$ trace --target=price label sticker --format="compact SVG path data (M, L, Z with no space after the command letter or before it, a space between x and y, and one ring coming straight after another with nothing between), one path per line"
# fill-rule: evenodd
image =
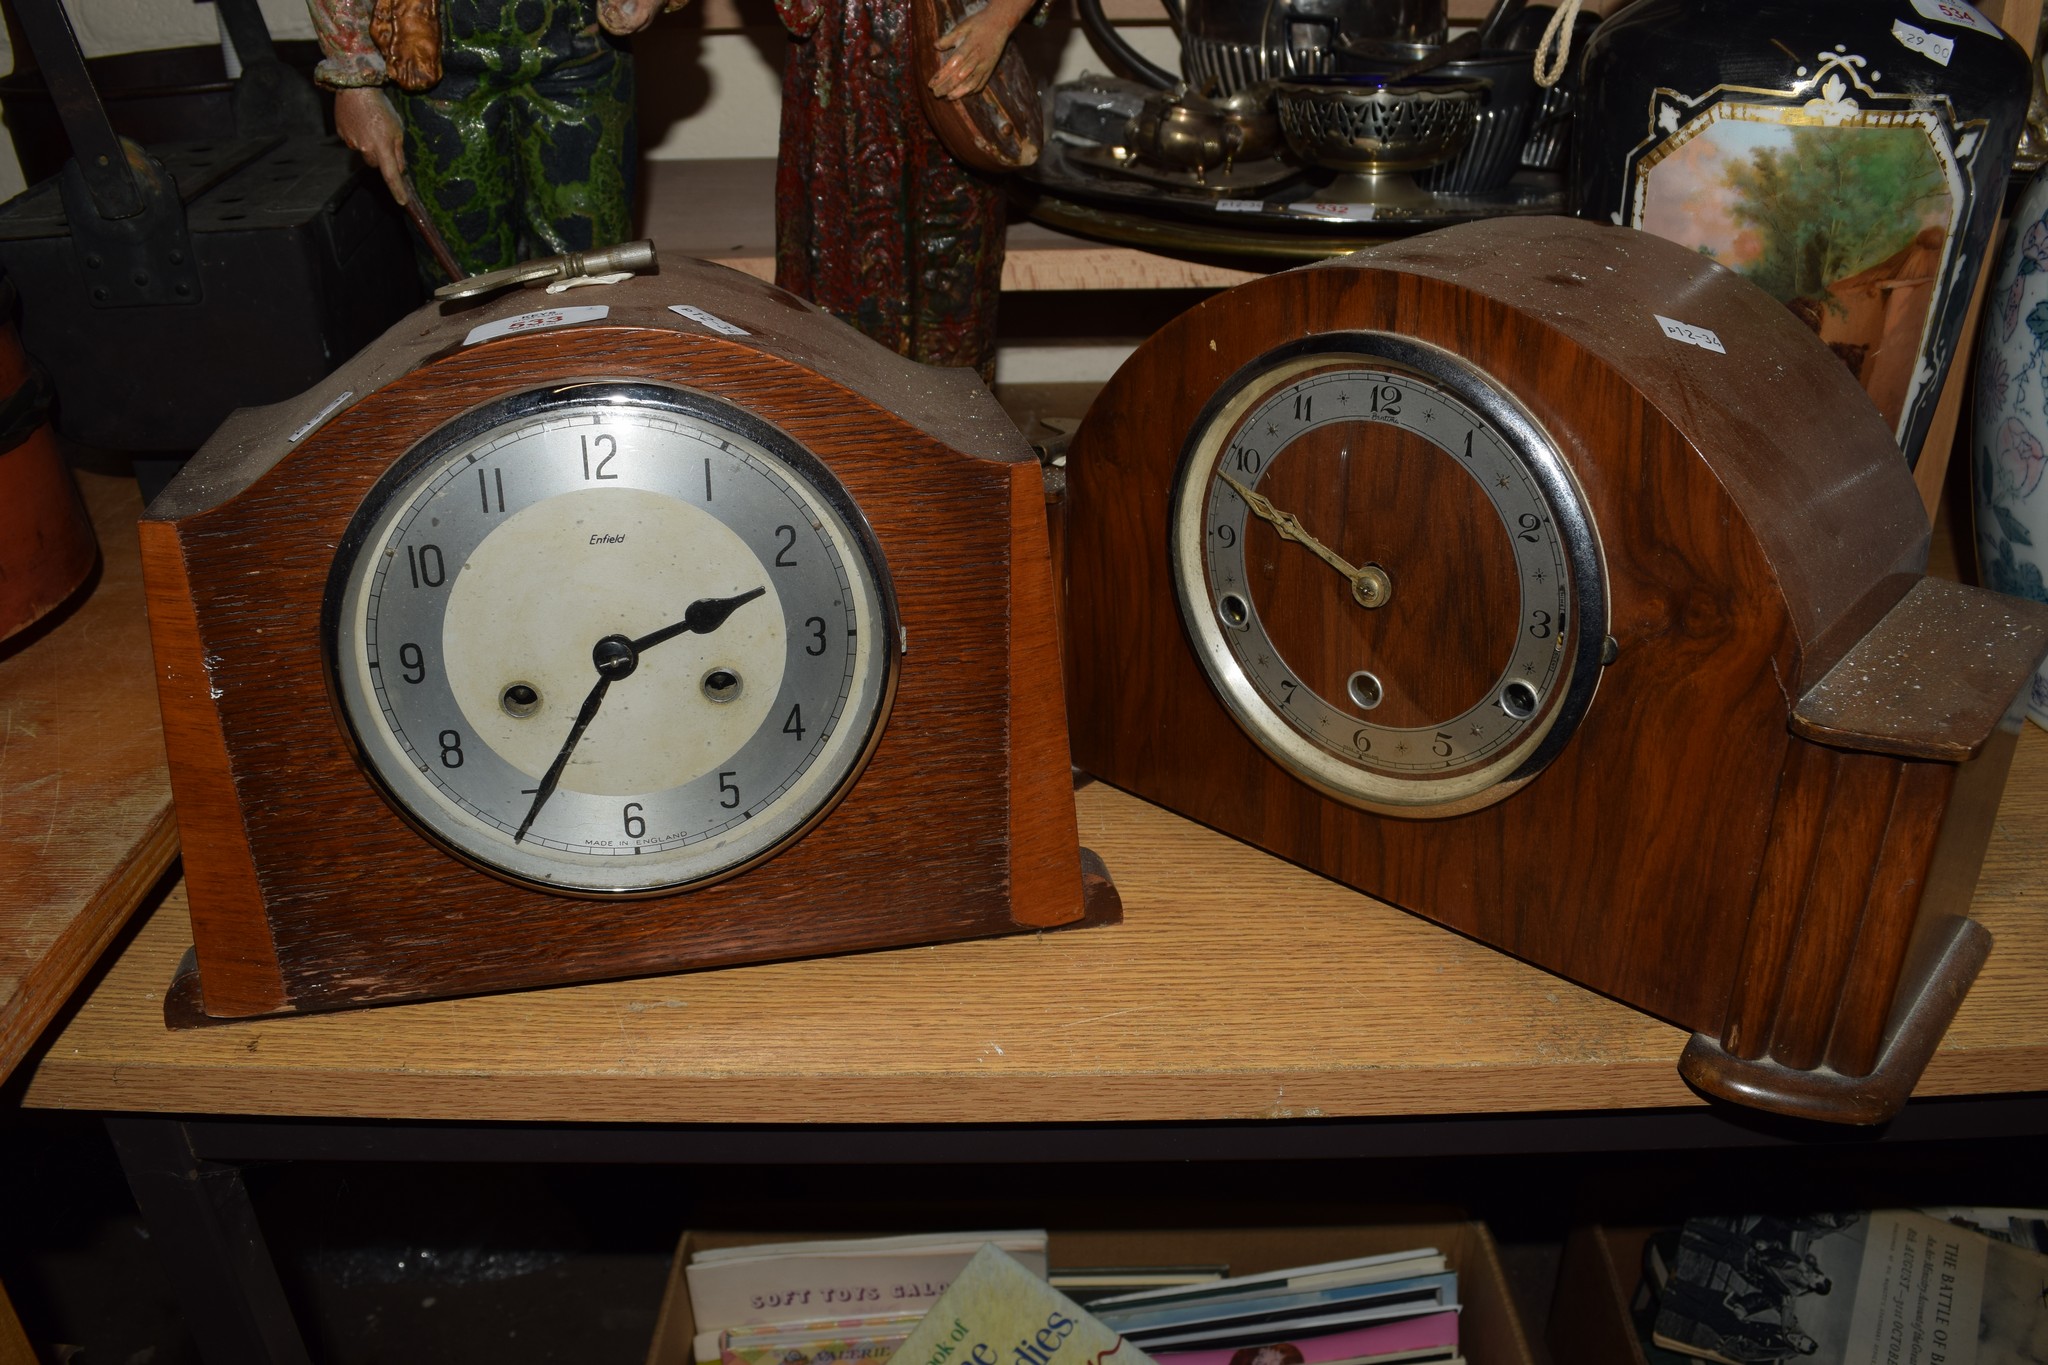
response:
M479 325L469 332L464 342L466 346L501 337L567 325L597 321L606 318L609 312L608 305L584 305L537 310Z
M1717 334L1710 329L1689 324L1658 314L1652 315L1668 338L1720 354L1726 354L1726 349Z
M1953 38L1935 34L1895 19L1892 28L1893 37L1907 48L1929 58L1940 65L1947 66L1954 51L1955 42Z
M749 336L746 330L707 311L688 304L669 305L670 311L695 322L715 332L728 336Z
M1302 201L1289 206L1290 212L1312 217L1345 219L1355 221L1372 221L1376 215L1376 205L1329 201Z
M310 419L291 433L287 443L296 443L325 423L331 417L354 396L353 390L344 390L329 401Z
M1912 6L1923 17L1941 23L1970 29L1993 37L2002 36L2002 31L1982 13L1964 0L1911 0Z
M1260 200L1227 199L1214 202L1215 211L1222 212L1254 213L1262 211L1266 205Z

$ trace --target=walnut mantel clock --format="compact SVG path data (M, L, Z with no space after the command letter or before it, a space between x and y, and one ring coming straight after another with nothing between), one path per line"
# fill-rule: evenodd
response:
M1142 346L1105 388L1073 439L1068 458L1066 664L1076 764L1110 782L1694 1030L1680 1070L1704 1091L1789 1113L1867 1123L1903 1103L1989 946L1965 911L2017 730L2019 688L2048 643L2048 610L1924 577L1929 529L1903 459L1847 368L1778 303L1711 261L1644 234L1564 220L1516 219L1458 227L1237 287L1189 311Z
M1086 900L1068 776L1040 473L1035 459L977 380L904 362L792 296L717 266L670 258L656 275L576 291L554 309L527 292L448 316L426 309L295 403L237 414L150 509L142 527L152 627L206 1013L249 1016L994 933L1080 921Z

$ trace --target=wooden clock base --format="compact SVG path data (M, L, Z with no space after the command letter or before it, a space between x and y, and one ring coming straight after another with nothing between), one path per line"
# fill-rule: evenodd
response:
M1789 1117L1868 1126L1889 1120L1904 1105L1991 951L1992 935L1976 920L1956 916L1932 933L1918 960L1910 963L1876 1063L1867 1075L1848 1076L1825 1065L1801 1070L1767 1058L1747 1059L1732 1056L1716 1038L1702 1032L1691 1036L1677 1067L1688 1082L1708 1095Z
M227 1018L208 1014L204 1009L197 952L189 947L181 957L164 995L163 1023L170 1030L184 1030L247 1022L249 1018L275 1019L308 1012L300 1009L285 1009L246 1018ZM1079 851L1083 911L1078 919L1044 928L1046 932L1121 924L1123 918L1121 896L1103 860L1092 850L1082 846Z

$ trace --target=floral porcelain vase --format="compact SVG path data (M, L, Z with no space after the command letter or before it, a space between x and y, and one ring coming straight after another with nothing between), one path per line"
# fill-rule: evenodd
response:
M2027 108L2031 69L2023 48L1963 0L1638 0L1595 29L1586 51L1574 148L1572 197L1578 216L1647 230L1708 254L1775 295L1843 359L1883 414L1911 463L1917 459L1962 331Z
M1975 365L1975 408L1972 444L1975 526L1980 573L1985 587L2016 596L2048 602L2048 489L2042 488L2044 467L2048 465L2048 171L2033 179L2016 209L1987 296ZM2028 699L2029 716L2048 727L2048 668L2032 681Z

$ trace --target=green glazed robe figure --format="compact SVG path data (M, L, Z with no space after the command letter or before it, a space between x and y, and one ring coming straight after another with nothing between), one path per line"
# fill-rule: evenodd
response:
M404 202L408 175L424 209L463 268L473 275L537 257L612 245L629 237L637 164L632 57L612 36L645 25L660 8L657 0L445 0L398 0L408 11L388 19L389 0L307 0L323 50L315 79L337 91L337 132L383 174L395 197ZM408 40L425 43L425 53L389 50ZM423 251L422 268L435 278L442 274ZM405 90L399 82L432 81L425 89Z

